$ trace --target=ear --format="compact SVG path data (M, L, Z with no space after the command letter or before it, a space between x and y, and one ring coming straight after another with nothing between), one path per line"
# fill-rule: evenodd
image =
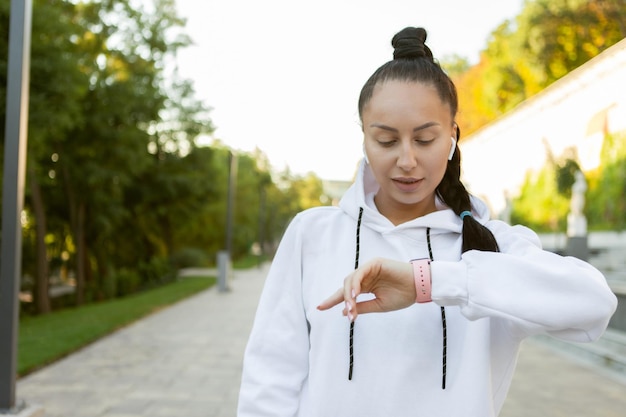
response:
M449 161L452 160L456 147L456 139L453 137L451 137L451 146L448 158Z

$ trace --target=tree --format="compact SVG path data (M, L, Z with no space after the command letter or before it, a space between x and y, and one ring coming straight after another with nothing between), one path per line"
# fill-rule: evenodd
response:
M575 156L568 156L555 168L557 169L556 174L557 191L569 200L572 194L572 186L574 185L576 178L576 173L581 170L580 166Z
M471 66L467 58L454 54L455 55L446 56L442 59L439 62L441 66L446 72L452 78L463 74L468 71Z
M87 282L96 288L103 283L94 282L94 274L104 280L119 266L118 259L124 259L116 243L124 239L134 240L133 235L144 232L146 228L128 227L130 219L145 215L159 221L161 230L167 227L165 217L157 218L136 210L146 205L134 205L126 199L132 193L143 195L162 192L168 185L163 182L164 176L153 173L172 169L174 162L193 147L196 134L210 132L212 128L207 120L207 110L192 97L193 91L188 82L180 81L165 85L165 62L176 54L176 50L190 41L175 30L184 23L177 17L173 0L158 0L151 9L126 1L106 1L85 3L79 18L86 31L80 42L86 57L82 66L89 79L89 90L82 103L85 113L85 124L72 132L63 148L64 179L76 251L77 289L79 303L83 301ZM164 241L147 240L148 246L144 250L145 262L152 263L152 257L166 256L172 245L166 230Z
M523 48L527 55L533 58L533 64L540 68L544 74L543 87L547 86L602 52L602 51L626 37L626 2L622 0L536 0L527 3L518 19L519 31L526 35Z
M36 251L34 258L35 262L27 263L24 270L35 277L33 292L36 310L43 314L50 310L48 295L48 253L46 241L48 234L48 216L45 207L48 193L53 200L58 194L54 192L46 193L45 189L55 187L55 172L53 166L51 144L59 140L73 127L81 123L82 110L78 104L85 89L85 80L75 64L79 57L79 52L72 41L81 31L73 20L75 6L71 3L58 0L35 0L33 7L33 15L31 51L28 158L27 165L27 187L25 209L31 214L34 233L25 237L32 238ZM7 37L3 36L0 49L2 53L0 79L6 81L6 47ZM1 0L1 11L8 12L9 0ZM5 93L2 88L1 95L3 109ZM8 14L1 19L8 22Z
M452 78L457 87L459 104L459 111L457 117L457 121L462 133L461 137L471 134L497 117L497 107L492 101L490 96L485 93L486 87L484 74L489 65L487 57L483 54L478 64L470 68L465 72Z
M536 173L528 173L526 180L521 188L520 193L517 197L513 199L513 205L511 219L513 223L523 224L536 230L543 231L558 231L564 229L569 205L569 201L557 192L556 171L554 164L548 163L543 169Z
M585 211L591 225L596 228L604 228L612 230L623 230L626 226L626 132L622 132L605 136L601 153L599 168L587 175L589 182L588 197Z
M213 133L208 107L194 97L193 85L167 63L175 62L176 51L190 42L181 29L184 22L177 17L174 0L159 0L142 6L131 0L109 0L76 2L65 0L34 0L30 130L24 248L25 272L36 277L35 296L39 312L47 312L48 277L53 269L71 268L76 278L76 304L128 293L171 278L172 261L179 253L212 254L223 248L227 181L226 155L233 150L217 143L209 147L198 147L196 139ZM234 255L245 256L254 242L275 242L296 212L319 203L322 182L313 175L302 177L273 173L265 156L259 151L248 154L240 152L235 220ZM0 94L6 82L6 62L0 57ZM0 22L8 20L8 0L0 0ZM0 38L0 51L6 50L7 38Z
M451 73L459 91L460 109L459 119L461 127L466 134L473 132L505 113L608 48L626 37L626 0L529 0L524 3L523 11L514 19L505 21L492 32L478 63L461 74Z
M166 172L178 169L178 182L184 177L193 183L193 174L174 167L194 146L195 137L212 131L207 107L194 98L190 82L179 78L176 72L166 74L166 63L173 61L177 50L190 42L180 29L184 23L176 14L174 0L159 0L148 9L129 1L90 1L78 3L60 0L34 0L28 172L28 190L25 208L29 220L24 243L38 251L25 250L36 260L34 268L26 264L25 272L38 276L35 294L39 311L47 312L48 263L69 253L77 276L77 303L84 302L88 283L93 287L89 291L97 295L111 272L127 261L119 243L149 228L138 229L130 220L133 215L144 216L129 196L139 188L155 187L140 194L157 193L167 186ZM150 256L162 255L162 241L151 243L146 250L146 263L152 262ZM8 22L8 0L0 0L0 20ZM0 59L1 81L6 81L6 61ZM6 51L7 39L5 35L0 42L0 51ZM4 83L0 82L0 92L4 92Z

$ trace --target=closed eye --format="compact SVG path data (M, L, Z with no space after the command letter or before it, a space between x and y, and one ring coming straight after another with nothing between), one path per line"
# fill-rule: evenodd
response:
M385 147L389 147L393 146L396 142L396 140L392 140L386 141L382 140L378 140L377 142L380 146Z
M433 143L435 141L434 137L433 139L425 140L416 139L416 142L422 145L427 145Z

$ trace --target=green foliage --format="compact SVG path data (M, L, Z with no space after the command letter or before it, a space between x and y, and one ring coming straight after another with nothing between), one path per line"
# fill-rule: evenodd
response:
M626 226L626 131L618 134L608 135L604 138L599 168L588 174L589 182L588 198L585 210L590 226L598 229L623 230Z
M461 56L454 54L456 55L447 56L440 60L439 62L441 66L446 72L450 77L453 77L461 75L468 71L471 66L467 58Z
M116 272L110 281L112 282L114 286L111 292L113 296L123 296L136 293L140 289L142 280L137 270L126 268L122 268Z
M308 173L307 175L294 177L291 181L291 187L294 192L298 194L298 208L299 210L322 205L320 198L323 193L323 185L321 180L317 176L312 173Z
M556 167L552 162L548 162L539 172L527 174L526 180L522 187L518 196L513 199L512 204L511 222L514 224L522 224L539 231L550 231L553 232L565 230L567 214L569 209L569 200L557 192Z
M214 278L198 277L189 277L141 294L105 302L92 304L78 308L66 309L45 316L25 317L20 320L18 343L18 374L22 376L70 353L122 327L174 303L208 288L216 283Z
M559 163L549 160L541 171L532 175L528 174L519 194L513 201L512 222L527 225L539 231L565 231L568 213L570 209L571 189L575 179L574 175L580 169L575 157L571 152L561 158L563 162ZM626 226L626 131L618 134L607 135L604 139L599 167L593 171L585 173L588 185L584 210L589 230L623 230Z
M264 255L270 255L285 226L297 211L319 204L321 181L313 175L304 178L274 173L262 152L240 153L217 142L210 146L198 146L198 138L211 136L213 129L207 106L194 97L193 83L168 70L178 51L192 42L182 31L185 22L177 15L174 0L157 0L149 4L127 0L75 1L63 0L34 0L32 39L27 188L25 210L23 271L36 279L32 289L47 287L48 271L67 271L76 278L76 303L100 300L141 290L173 279L175 268L191 263L212 264L218 251L224 249L228 179L228 152L238 153L238 167L232 256L247 257L254 242L261 245ZM3 31L0 40L0 97L5 97L7 33ZM0 0L0 23L8 23L10 0Z
M523 51L519 32L515 31L515 27L511 21L506 21L492 33L484 54L490 64L485 69L484 77L485 77L484 91L498 115L503 114L521 102L526 98L540 90L535 79L536 75L534 70L529 65L528 56Z
M172 265L175 270L192 267L206 267L211 265L208 258L206 251L199 248L191 247L186 247L180 249L171 255L171 261Z
M233 269L247 269L257 267L268 260L269 258L263 255L257 256L249 254L249 255L242 257L238 258L233 264Z
M459 91L460 109L459 120L461 127L466 134L471 133L513 108L608 48L626 37L626 3L622 0L527 0L520 14L513 20L506 20L492 32L486 48L481 54L479 62L461 74L451 73Z
M578 171L580 171L580 167L578 163L573 159L567 158L564 162L558 165L556 174L557 190L560 194L569 199L571 196L571 191L572 187L576 180L575 176Z
M137 266L137 270L142 279L144 288L150 288L168 282L170 282L176 278L176 271L172 270L171 266L170 259L165 257L155 257L150 258L148 261L140 262Z
M487 87L484 84L484 73L490 64L485 54L482 54L481 61L476 65L471 67L463 74L457 75L452 78L457 87L459 103L459 112L457 116L457 121L461 129L462 135L470 134L491 121L497 117L497 107L492 95L488 94L484 91Z
M524 49L533 60L534 64L541 68L544 77L543 85L547 86L597 55L605 49L626 37L626 3L622 0L536 0L528 3L518 19L519 29L527 34Z

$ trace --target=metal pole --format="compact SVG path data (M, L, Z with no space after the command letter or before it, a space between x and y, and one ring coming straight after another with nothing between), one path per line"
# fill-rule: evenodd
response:
M258 240L259 246L258 261L257 265L260 267L262 262L264 259L264 235L265 225L264 221L265 211L265 202L266 198L265 187L265 180L259 185L259 208L258 231Z
M228 180L227 199L227 210L225 242L225 250L218 253L218 286L219 292L226 292L229 290L227 284L227 277L230 267L231 261L233 226L234 221L233 221L235 201L236 182L238 161L237 163L237 155L230 151L229 152Z
M226 249L230 257L232 254L233 221L235 206L237 170L238 163L237 162L237 155L230 151L229 152L229 178L228 191L227 216Z
M10 16L6 108L4 165L2 199L2 234L0 248L0 410L11 410L15 405L15 397L19 308L19 301L18 297L21 271L21 246L22 236L21 217L24 195L29 93L32 0L11 0Z

